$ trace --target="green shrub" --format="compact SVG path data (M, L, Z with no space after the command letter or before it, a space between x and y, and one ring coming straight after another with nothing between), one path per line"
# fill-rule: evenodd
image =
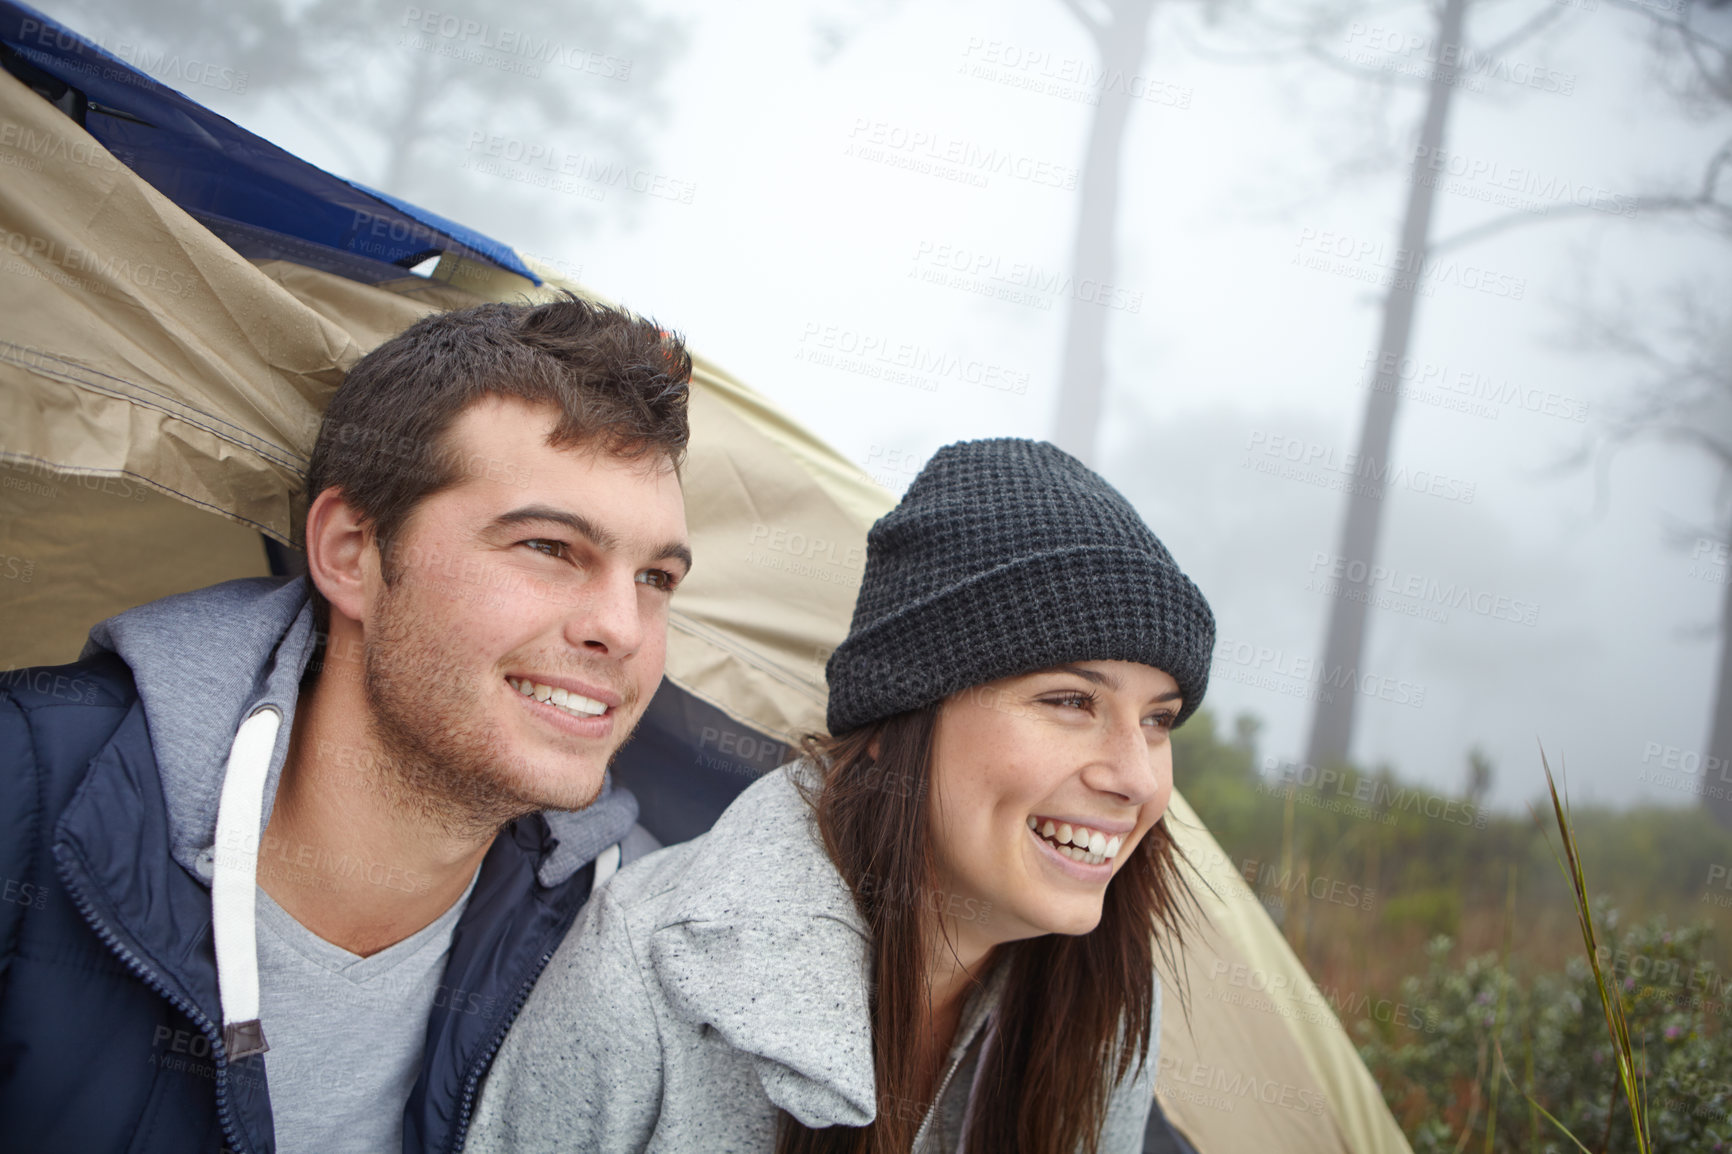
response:
M1402 982L1402 999L1423 1007L1437 1029L1420 1034L1360 1022L1361 1052L1418 1154L1454 1154L1467 1131L1466 1150L1483 1151L1486 1132L1492 1131L1494 1152L1564 1153L1575 1148L1532 1108L1499 1069L1498 1044L1512 1079L1592 1149L1623 1150L1635 1147L1628 1114L1617 1086L1611 1047L1587 960L1573 958L1563 971L1520 977L1490 953L1450 966L1451 941L1440 936L1429 945L1427 970ZM1672 929L1660 918L1619 933L1616 912L1604 906L1597 916L1617 945L1602 949L1602 967L1619 982L1643 1076L1656 1151L1732 1152L1732 980L1705 962L1710 931L1705 924Z

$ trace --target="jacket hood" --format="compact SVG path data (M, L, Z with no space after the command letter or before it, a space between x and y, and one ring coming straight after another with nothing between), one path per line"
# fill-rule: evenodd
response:
M208 881L218 806L230 751L241 722L261 709L274 707L281 715L265 787L260 833L268 822L292 732L300 683L316 641L308 581L304 578L252 578L231 581L142 605L97 624L81 656L113 651L130 667L149 729L168 816L172 856L194 875ZM538 879L545 887L559 884L629 832L638 815L635 797L607 781L597 802L583 811L542 813L559 844L550 846L538 865Z
M869 1013L867 932L848 888L825 851L812 814L793 777L807 771L800 763L768 774L748 788L692 847L679 889L647 948L675 1015L714 1028L730 1046L748 1055L769 1099L808 1126L865 1126L876 1114Z

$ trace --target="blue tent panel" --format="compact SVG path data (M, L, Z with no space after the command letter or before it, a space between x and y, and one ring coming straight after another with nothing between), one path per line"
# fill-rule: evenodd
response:
M358 279L375 282L396 275L438 253L449 252L496 266L540 284L511 247L414 205L341 178L304 161L156 81L46 15L10 0L0 0L0 42L7 66L79 120L98 141L152 185L249 257L280 255Z

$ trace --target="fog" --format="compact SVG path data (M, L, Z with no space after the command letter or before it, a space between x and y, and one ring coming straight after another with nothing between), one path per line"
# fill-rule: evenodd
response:
M244 86L165 80L304 158L480 228L685 333L695 348L761 391L894 490L941 444L988 435L1051 436L1057 405L1078 184L1089 126L1092 42L1064 4L692 3L660 5L661 30L629 40L604 19L567 35L568 52L530 76L478 36L443 35L431 8L357 4L340 26L310 5L278 51L308 60L309 78ZM1643 340L1681 357L1680 300L1724 310L1728 248L1695 220L1644 206L1637 198L1694 190L1730 115L1692 121L1660 78L1641 11L1582 0L1507 56L1545 84L1476 77L1457 94L1437 169L1436 239L1527 205L1531 221L1441 255L1419 304L1383 514L1381 603L1370 611L1353 759L1456 791L1476 745L1497 767L1490 803L1513 811L1543 790L1538 748L1563 761L1577 802L1692 804L1689 778L1653 774L1706 748L1726 565L1715 562L1722 482L1709 457L1675 441L1612 439L1654 372L1598 338ZM1114 286L1096 303L1109 310L1099 467L1137 506L1214 604L1222 640L1208 701L1217 715L1256 714L1268 760L1303 756L1342 510L1377 340L1382 276L1400 263L1397 238L1424 91L1400 75L1426 58L1385 33L1421 28L1412 12L1334 36L1308 57L1224 4L1213 26L1190 4L1159 5L1124 141ZM405 76L435 56L477 91L449 90L407 138L391 135ZM141 33L99 9L44 5L105 42L173 47L175 17ZM537 8L474 5L500 31L562 35ZM1471 31L1487 41L1547 7L1531 3L1475 9ZM320 99L320 68L350 96Z

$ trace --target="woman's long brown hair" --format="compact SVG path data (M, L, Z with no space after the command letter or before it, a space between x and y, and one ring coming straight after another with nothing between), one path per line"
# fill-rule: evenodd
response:
M996 1040L983 1056L974 1108L965 1123L966 1148L978 1154L1072 1154L1095 1149L1113 1088L1148 1058L1157 948L1171 973L1183 921L1180 905L1188 896L1177 868L1177 851L1163 819L1144 837L1106 888L1102 919L1094 931L1077 936L1051 934L998 947L993 964L1007 968L1005 992L997 1011ZM810 798L829 855L850 887L870 933L872 1043L877 1100L876 1120L864 1128L809 1129L785 1113L780 1118L776 1154L907 1154L931 1103L923 1064L932 935L941 932L923 897L937 890L929 820L932 752L940 702L834 738L808 738L805 752L823 772L822 784Z

